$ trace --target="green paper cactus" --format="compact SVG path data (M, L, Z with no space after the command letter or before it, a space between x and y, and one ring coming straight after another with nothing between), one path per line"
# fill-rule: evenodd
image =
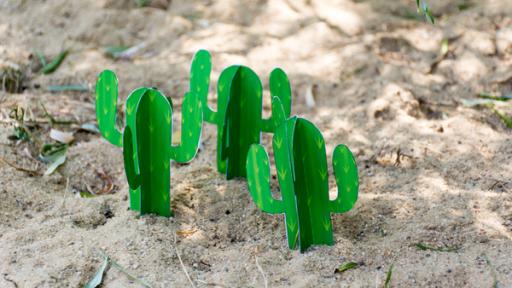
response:
M274 126L280 124L275 130L273 138L273 147L278 178L282 200L273 199L270 188L270 168L268 155L263 147L258 144L252 145L247 155L247 176L250 193L257 206L266 213L284 213L287 230L288 244L291 249L296 249L298 243L301 252L307 250L311 245L320 244L333 245L333 240L330 213L341 213L349 211L354 206L358 196L358 175L357 168L353 155L345 145L339 145L334 149L333 160L334 172L338 189L338 194L336 200L329 200L329 193L328 174L325 143L321 133L316 126L307 120L296 116L285 120L285 113L278 98L274 97L272 103L273 114L277 115Z
M124 154L128 148L133 152L133 160L125 159L125 165L127 176L134 176L140 171L140 175L128 180L132 182L130 186L130 208L141 213L155 213L166 216L171 216L169 201L161 204L167 208L157 209L151 199L148 203L146 200L155 198L146 193L156 193L169 196L169 161L171 159L182 163L190 161L195 156L199 144L202 127L202 104L196 91L201 89L208 90L208 82L205 87L193 86L199 81L191 81L190 91L186 93L182 108L182 121L181 142L179 146L168 145L164 152L150 149L153 153L149 153L148 147L164 147L171 136L167 136L171 131L172 104L158 90L143 87L135 90L129 95L126 101L126 120L124 134L116 128L116 118L118 91L118 83L115 73L109 70L104 70L99 76L96 86L96 112L99 129L104 137L111 143L120 147L129 143L130 147L124 147ZM160 154L162 158L158 161L165 164L166 169L160 170L161 164L157 164L159 171L154 174L166 173L168 176L155 176L153 177L164 177L160 180L168 183L167 186L159 186L157 190L149 188L143 183L153 183L154 180L147 180L147 171L140 167L140 160L152 162L154 166L157 160L154 156ZM201 51L195 55L191 70L191 75L200 75L200 67L196 65L196 59ZM138 116L148 114L146 121L154 124L137 122ZM154 105L145 103L150 100L142 101L143 95L149 95L145 98L154 99ZM139 131L147 130L154 134L143 132L146 138L142 139L138 135ZM141 149L137 146L145 141L152 141ZM139 177L142 185L137 185ZM164 123L169 122L169 127Z
M198 91L204 108L203 113L204 121L217 125L217 163L218 171L226 175L227 179L246 176L246 161L247 153L251 145L260 143L261 132L272 132L276 129L274 115L268 119L262 119L262 85L260 79L250 68L239 65L234 65L223 70L218 81L217 96L217 112L213 111L207 104L208 90ZM291 90L288 78L283 70L276 68L270 73L270 92L272 97L278 97L283 104L286 117L290 116L291 104ZM203 87L208 84L211 67L211 57L205 50L197 59L201 67L205 67L200 79L204 79L201 85L195 85Z
M141 98L135 110L135 141L133 141L133 132L131 127L126 127L123 137L125 170L130 188L134 190L140 189L140 208L141 214L151 213L163 216L171 216L170 203L170 160L172 159L178 162L188 162L195 156L199 142L201 132L202 120L201 102L197 98L196 94L190 93L186 95L183 105L182 136L180 146L172 146L172 109L169 100L157 90L147 89ZM138 169L135 168L138 162Z

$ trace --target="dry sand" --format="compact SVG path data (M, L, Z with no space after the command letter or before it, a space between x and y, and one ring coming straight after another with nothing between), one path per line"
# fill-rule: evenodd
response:
M13 106L25 107L32 118L43 119L40 101L59 119L73 119L82 123L95 121L93 93L46 92L47 85L84 83L93 86L99 72L107 68L117 71L123 103L129 91L139 86L156 86L173 99L178 111L174 120L178 127L182 94L187 90L189 61L198 48L208 49L214 58L210 102L215 107L215 83L221 70L231 64L246 64L257 71L268 90L268 76L273 67L280 66L289 74L293 87L293 112L311 120L323 131L329 158L335 145L345 142L355 154L360 173L360 199L353 210L341 215L333 214L335 246L314 247L304 254L287 249L283 216L263 214L251 200L244 180L226 181L215 169L216 127L205 123L201 150L191 165L172 165L172 204L176 218L141 216L128 210L127 187L123 170L122 152L97 135L78 132L65 164L55 174L45 177L31 175L0 163L0 287L81 287L92 277L102 261L101 250L134 274L156 287L190 287L184 268L196 287L382 287L388 268L393 264L392 287L491 287L496 280L501 287L512 287L512 134L489 108L474 109L461 105L462 99L475 98L478 92L512 93L512 5L509 0L482 1L465 11L457 11L458 1L436 1L431 9L441 15L435 25L403 17L415 13L415 1L294 1L290 0L250 1L150 1L153 7L136 8L131 0L73 1L60 0L32 1L0 0L0 65L30 65L29 55L37 49L52 57L64 48L71 48L71 54L54 74L29 73L23 94L0 94L0 115L4 122ZM0 124L0 156L19 166L35 168L38 150L34 144L9 141L13 126ZM104 46L145 44L133 59L115 61L104 56ZM99 191L104 184L96 171L103 171L112 178L115 188L112 194L82 199L76 192L88 189ZM106 274L103 287L140 287L112 267ZM436 247L461 247L457 252L421 251L414 246L420 242ZM352 260L361 266L341 274L333 273L338 266ZM43 141L48 141L49 124L42 124L33 132ZM441 41L450 38L449 53L439 60ZM308 89L314 97L314 108L305 104ZM269 91L265 89L265 115L269 114ZM337 190L331 175L331 194Z

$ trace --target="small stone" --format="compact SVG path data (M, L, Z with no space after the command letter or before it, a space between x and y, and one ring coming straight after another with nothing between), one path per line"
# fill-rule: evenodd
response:
M496 35L496 39L497 49L499 54L503 54L512 53L512 28L505 28L497 31Z

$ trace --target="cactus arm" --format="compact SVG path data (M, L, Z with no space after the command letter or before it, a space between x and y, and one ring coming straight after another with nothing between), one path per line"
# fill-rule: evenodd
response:
M340 144L334 149L333 156L333 162L334 172L338 189L338 194L335 200L330 201L330 211L334 213L343 213L352 209L358 198L358 174L357 165L353 156L353 155L347 146Z
M125 104L125 108L126 126L128 126L132 128L132 134L134 138L135 136L135 123L136 121L135 112L141 98L148 89L144 87L140 87L131 92L129 96L128 96ZM136 150L136 146L134 146L135 151Z
M271 96L273 101L274 97L278 97L280 99L284 109L284 114L285 118L289 118L291 111L291 88L289 80L286 74L283 70L279 68L275 68L271 73L269 83ZM262 131L267 132L273 132L277 128L276 123L281 123L274 120L274 108L272 108L272 116L268 119L262 119Z
M262 211L273 214L280 213L284 213L283 205L283 201L280 201L273 198L270 188L270 165L267 153L261 145L257 144L253 144L250 148L247 157L247 176L249 191L255 203Z
M99 128L103 136L111 143L119 147L122 147L123 134L116 128L116 117L118 93L118 83L117 78L114 72L109 70L104 70L99 76L96 85L96 114Z
M135 165L136 161L136 157L137 155L134 151L133 139L132 133L130 127L126 127L124 131L123 140L124 145L123 150L123 156L124 160L125 172L129 185L130 189L134 190L140 188L140 174L137 173ZM130 201L136 202L140 203L140 199L134 199L130 198Z
M202 128L202 119L203 115L202 106L202 102L200 102L196 93L186 93L182 107L181 138L180 145L171 147L171 158L180 163L185 163L191 161L195 156L199 146Z
M191 66L190 79L190 92L197 93L199 98L198 100L202 102L204 120L209 123L218 124L218 113L213 111L208 104L208 97L209 87L211 68L211 56L208 51L204 50L199 50L194 56Z
M279 68L275 68L271 73L269 83L270 81L270 86L271 96L277 96L281 100L285 113L286 118L290 117L291 111L291 106L292 98L291 100L292 95L290 82L287 75L283 70Z
M273 123L273 126L276 128L285 123L285 122L288 117L284 109L282 102L279 97L275 96L272 99L272 115L273 115L271 119Z
M148 89L141 98L136 110L136 123L137 153L141 178L141 214L152 213L163 216L171 216L170 203L170 153L172 124L170 120L172 112L169 101L158 90Z

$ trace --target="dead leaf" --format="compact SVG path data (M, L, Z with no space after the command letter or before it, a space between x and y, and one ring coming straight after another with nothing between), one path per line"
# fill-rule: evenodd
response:
M315 85L311 84L306 88L305 95L305 105L309 108L313 108L316 106L316 102L314 96L314 89Z
M51 129L50 133L50 137L55 140L61 143L68 144L75 140L74 139L73 133L69 132L64 132L59 130L53 129Z

